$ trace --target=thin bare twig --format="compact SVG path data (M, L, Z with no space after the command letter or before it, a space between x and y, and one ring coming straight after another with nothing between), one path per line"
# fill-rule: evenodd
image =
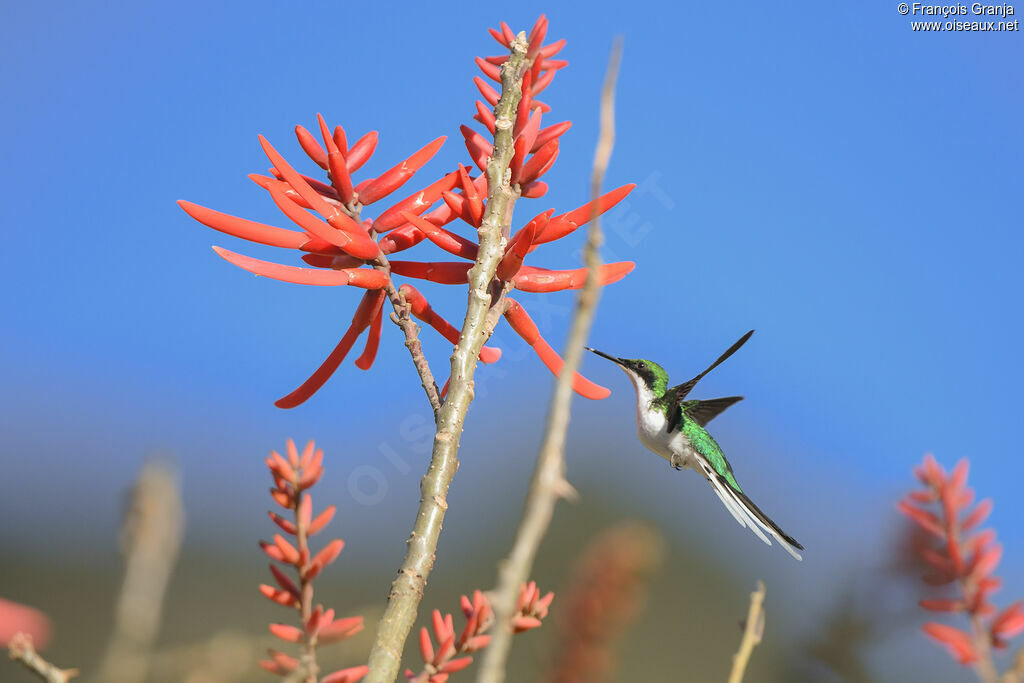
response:
M526 34L521 32L511 44L511 56L502 68L502 94L495 108L496 124L494 150L486 168L489 189L485 215L478 231L480 248L477 259L468 274L469 290L467 310L459 340L452 355L449 393L438 414L430 464L422 480L420 505L403 564L392 586L386 610L379 623L368 662L370 670L365 681L369 683L390 683L398 674L404 644L413 625L426 582L433 565L438 540L447 505L447 492L458 466L458 448L466 413L474 393L473 379L479 353L486 339L487 316L492 304L490 289L503 249L512 207L517 197L508 180L509 163L513 154L513 127L521 92L522 78L528 64Z
M418 335L419 327L411 316L411 307L394 285L389 277L385 292L394 309L393 321L400 327L405 337L405 345L409 351L429 402L436 422L441 406L440 392L423 351ZM382 252L378 258L375 266L390 273L390 265L386 256Z
M517 591L530 574L538 548L549 526L558 498L576 494L566 479L564 453L573 393L571 381L582 360L583 348L593 321L599 296L598 271L601 262L599 251L603 238L600 226L597 201L614 144L614 96L621 51L621 41L617 39L612 48L601 97L600 134L595 154L591 179L592 212L584 254L587 275L584 286L578 297L565 350L565 362L556 384L543 440L513 547L507 559L502 563L492 601L498 625L506 625L514 608ZM498 627L484 657L477 679L478 683L500 683L504 678L512 633L508 627Z
M37 653L29 636L23 633L18 633L11 640L8 647L11 659L18 661L26 668L48 683L66 683L80 672L76 669L61 669L50 663Z
M733 658L732 669L727 683L741 683L753 649L762 642L765 624L765 616L763 605L766 589L764 582L759 580L757 584L757 588L750 596L750 604L739 649Z
M184 516L176 474L164 463L152 461L145 464L135 485L123 523L122 542L126 555L125 574L116 609L114 630L96 679L118 683L132 683L147 680L152 650L159 628L164 597L182 543Z

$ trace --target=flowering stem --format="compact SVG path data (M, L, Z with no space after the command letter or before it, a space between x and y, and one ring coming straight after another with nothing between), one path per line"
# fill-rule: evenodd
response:
M748 663L753 650L761 641L763 636L765 619L763 605L766 590L764 582L759 580L755 591L751 593L749 607L740 647L733 659L733 664L728 683L741 683Z
M421 482L421 500L403 564L392 586L387 606L378 625L368 662L367 683L391 683L398 674L404 644L413 625L427 579L432 568L437 544L447 504L447 492L458 466L457 451L466 413L473 396L473 379L478 356L486 338L486 318L492 303L490 288L503 253L504 240L516 196L506 178L513 153L513 128L521 91L522 78L528 64L526 34L521 33L511 44L511 57L502 68L502 93L495 108L496 128L493 153L487 163L489 190L485 213L478 232L480 246L477 258L469 273L469 293L467 309L459 340L452 355L450 389L446 400L439 410L430 464Z
M310 495L300 487L300 478L303 471L297 468L292 483L295 494L293 508L296 531L296 542L300 557L306 558L310 556L307 522L300 512L302 505L303 498ZM319 671L316 655L316 635L310 635L303 627L303 652L301 658L301 665L297 671L302 677L303 683L316 683ZM300 584L300 613L301 623L305 626L312 616L313 608L314 587L306 572L299 570Z
M477 678L478 683L499 683L504 679L506 663L511 646L512 630L508 627L519 587L531 572L538 548L550 524L558 497L576 494L574 488L566 481L564 450L570 415L573 390L572 381L582 359L583 348L593 321L600 292L598 268L602 265L598 249L603 240L596 200L601 196L601 186L614 144L614 93L622 45L617 41L612 49L601 98L601 127L592 171L591 192L594 203L584 253L584 262L587 268L586 281L579 295L565 350L565 363L558 377L544 437L512 550L502 565L492 602L498 624L491 644L484 656Z

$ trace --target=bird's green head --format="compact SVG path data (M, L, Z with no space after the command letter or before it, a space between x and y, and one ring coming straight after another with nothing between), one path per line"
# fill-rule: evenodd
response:
M641 387L645 388L658 398L664 395L668 387L668 374L661 366L652 361L644 359L634 359L618 358L592 348L586 347L590 351L617 364L632 380L638 391Z

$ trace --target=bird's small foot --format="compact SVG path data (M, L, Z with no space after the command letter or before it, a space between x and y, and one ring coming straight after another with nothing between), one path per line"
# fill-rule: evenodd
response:
M674 454L670 457L669 461L671 466L676 470L682 470L685 466L685 459L678 455Z

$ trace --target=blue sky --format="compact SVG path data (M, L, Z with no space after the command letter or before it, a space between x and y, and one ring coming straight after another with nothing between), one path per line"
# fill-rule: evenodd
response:
M370 517L390 517L406 529L421 470L423 399L396 331L387 326L382 353L370 374L348 365L306 407L284 413L271 405L319 364L346 326L359 292L310 288L253 278L215 257L212 244L271 259L274 250L248 246L192 222L173 202L180 198L266 222L282 224L271 202L245 176L268 167L255 136L262 132L293 161L301 155L290 131L297 122L312 128L318 111L353 134L379 129L382 143L365 172L378 173L440 134L450 140L414 185L467 160L457 127L473 114L473 56L499 52L485 29L503 19L523 29L545 10L571 64L543 97L554 109L548 121L574 120L549 181L553 191L516 212L518 223L551 206L565 211L584 203L596 129L598 90L613 35L625 38L617 111L618 137L607 186L637 181L642 188L606 220L606 258L637 261L632 275L606 291L590 342L615 354L658 359L676 379L694 374L748 328L758 329L750 344L700 385L699 396L741 393L748 399L715 424L740 478L809 547L827 545L836 567L850 554L881 555L896 496L910 483L909 467L931 450L946 464L970 456L974 486L998 502L993 520L1008 548L1006 573L1024 568L1019 411L1022 268L1021 34L918 34L892 3L819 4L809 8L703 3L590 3L585 11L521 2L508 12L487 4L409 5L243 3L10 5L0 28L4 201L0 213L10 247L1 254L5 331L0 337L0 424L5 435L0 533L13 535L27 503L39 506L31 521L61 536L71 516L85 526L114 524L121 490L145 454L169 451L179 458L192 510L243 520L248 486L263 485L258 459L289 436L318 438L335 456L341 477L377 468L389 483ZM498 331L508 361L482 372L486 389L472 409L460 486L486 487L494 471L526 478L551 380L507 330ZM714 506L695 481L670 480L632 439L628 383L613 368L588 357L585 372L615 391L605 403L576 403L569 466L578 477L636 492L642 512L674 518L678 487ZM571 297L523 295L553 345L562 344ZM521 446L508 462L482 464L493 425L511 423ZM546 250L539 265L576 267L578 242ZM464 295L425 286L434 306L455 319ZM706 523L732 536L723 556L748 550L723 512ZM447 346L430 337L427 349L436 368L447 364ZM619 451L589 458L575 444L613 444Z

